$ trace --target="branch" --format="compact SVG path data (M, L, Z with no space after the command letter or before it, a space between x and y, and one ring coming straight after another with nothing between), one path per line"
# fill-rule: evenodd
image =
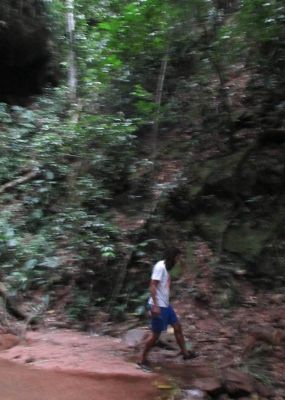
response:
M36 169L29 172L23 176L5 184L1 186L0 187L0 194L4 193L7 190L19 185L23 183L25 183L33 179L39 175L41 171L38 169Z

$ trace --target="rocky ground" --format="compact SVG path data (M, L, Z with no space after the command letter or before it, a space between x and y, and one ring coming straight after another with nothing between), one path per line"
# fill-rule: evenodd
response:
M156 398L165 392L165 379L157 374L146 374L133 363L126 361L122 355L125 350L125 345L117 338L92 336L75 331L48 328L48 329L28 333L26 339L20 342L17 336L10 334L1 334L0 373L1 395L4 399L15 400L32 400L40 398L46 400L67 400L82 398L86 400L114 400L118 399L132 400L135 392L137 399L144 400Z
M280 400L285 398L284 358L285 358L285 296L284 287L277 290L260 289L248 282L242 271L232 282L228 289L219 287L213 276L211 267L205 262L206 250L201 243L200 253L201 263L199 274L191 273L183 274L173 285L173 304L181 319L188 346L193 348L200 354L197 359L185 362L180 358L171 328L163 335L159 344L152 352L149 357L154 369L159 372L175 378L181 391L177 397L182 399L203 398L224 400L235 399L245 400L253 399L264 400L269 399ZM139 341L144 337L145 329L130 329L124 337L131 348L129 359L134 361L137 357ZM117 337L123 336L117 327Z
M147 321L136 319L131 315L124 323L113 324L101 315L88 333L84 333L74 330L55 328L58 322L52 312L47 313L44 326L39 330L28 331L25 339L15 335L5 333L1 335L1 359L21 364L24 369L31 367L59 372L64 371L78 375L90 374L96 378L93 383L106 378L116 380L107 388L124 386L126 391L132 391L133 382L143 382L141 390L142 399L166 398L187 400L198 399L281 400L285 398L284 358L285 326L285 294L283 290L275 291L258 291L240 276L237 304L228 305L224 290L219 292L213 282L209 271L205 266L203 278L189 275L176 281L173 288L174 299L173 304L181 319L188 344L200 354L196 360L183 361L179 354L171 328L162 336L160 341L150 354L150 359L154 372L149 374L138 369L136 363L142 344L148 331ZM85 397L92 400L98 397ZM111 394L112 400L116 398ZM109 396L107 392L105 398Z

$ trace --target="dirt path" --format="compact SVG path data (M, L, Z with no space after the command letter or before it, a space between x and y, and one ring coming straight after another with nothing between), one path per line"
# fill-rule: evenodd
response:
M0 376L1 398L8 400L64 400L77 400L81 398L85 400L134 400L134 393L137 400L147 400L154 399L160 394L156 383L161 380L157 374L148 374L136 368L135 364L125 361L122 352L127 351L123 343L117 339L106 337L92 337L80 333L68 331L49 331L45 332L35 332L29 333L27 342L0 352Z

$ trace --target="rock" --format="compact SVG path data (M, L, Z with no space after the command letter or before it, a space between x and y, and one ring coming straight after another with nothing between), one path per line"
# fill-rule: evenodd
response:
M122 340L128 347L135 347L139 345L145 340L148 335L148 331L145 330L141 328L130 329L123 337Z
M221 328L219 332L222 337L231 338L233 337L233 329L230 327L225 327Z
M258 381L254 383L255 389L255 391L261 396L265 398L271 397L272 395L272 390L271 390L266 386L260 382Z
M175 350L177 349L177 345L175 340L174 331L172 333L173 327L171 331L169 328L166 332L162 332L162 334L156 344L156 346L163 348L167 350Z
M281 305L285 300L285 298L283 294L273 294L270 298L270 300L269 298L271 304Z
M0 336L0 351L6 350L15 346L19 344L20 342L20 338L12 334L3 334L1 335Z
M207 393L199 389L191 389L189 390L184 390L182 393L182 399L185 400L206 400L208 397Z
M227 394L223 394L219 396L218 399L219 400L231 400L231 399Z
M25 363L32 363L36 361L36 359L35 358L31 356L32 357L28 357L25 361Z
M223 387L227 393L231 395L235 395L240 394L241 396L244 395L255 392L255 388L254 387L252 378L248 375L240 371L234 370L226 370L228 371L224 371L224 378Z
M198 378L194 379L191 381L191 385L192 387L200 390L200 391L204 391L211 394L216 392L220 390L222 386L220 381L216 378L210 377L207 377L203 378Z
M216 330L219 326L218 322L213 318L209 318L197 321L196 325L197 329L201 331L205 331L207 332Z
M239 400L252 400L252 398L250 397L240 397Z

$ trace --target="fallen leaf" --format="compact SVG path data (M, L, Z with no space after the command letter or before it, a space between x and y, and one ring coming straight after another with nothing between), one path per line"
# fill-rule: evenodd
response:
M173 386L166 384L157 384L157 388L160 389L165 390L169 390L173 389Z

